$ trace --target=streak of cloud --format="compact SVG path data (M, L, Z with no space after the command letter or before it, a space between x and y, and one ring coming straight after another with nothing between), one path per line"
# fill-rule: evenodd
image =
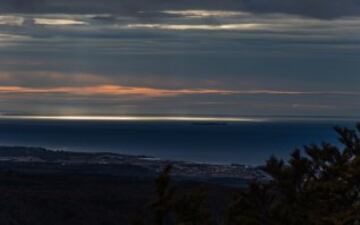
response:
M211 25L207 25L203 24L199 25L187 24L130 24L126 26L129 28L142 28L153 29L174 30L253 30L262 29L266 27L267 26L262 24L248 23L244 23L242 24L231 24Z
M197 18L210 17L228 17L245 16L249 16L250 14L245 12L237 11L233 11L213 10L166 10L162 12L167 14L174 15L189 17L193 18L193 17Z
M25 20L23 17L12 15L0 15L0 25L6 25L15 26L19 26L23 25L23 24Z
M218 0L209 0L197 1L185 0L181 1L177 0L171 0L167 1L159 0L102 0L101 2L97 0L78 0L70 3L66 0L2 0L0 3L0 12L15 13L87 13L108 13L128 15L138 15L141 17L144 15L139 15L139 11L180 10L199 10L242 11L260 14L265 13L281 13L292 14L327 19L331 19L346 16L355 16L360 14L360 3L356 0L296 0L240 0L236 1L232 0L223 0L220 5Z
M101 86L79 87L65 87L43 88L22 87L18 86L0 86L0 93L23 94L59 94L82 95L108 95L112 96L117 95L130 95L150 97L161 97L183 95L210 94L217 94L224 95L237 93L233 91L212 89L179 89L175 90L167 89L150 88L146 87L132 87L112 85L99 85Z
M58 19L40 18L34 18L34 23L38 25L62 26L73 25L86 25L87 23L83 21L76 20L70 19Z
M15 94L58 94L81 95L86 95L90 96L95 95L100 95L119 96L123 95L127 96L129 95L151 97L163 97L185 95L201 95L205 94L226 95L294 95L347 95L357 96L360 95L360 92L336 91L305 91L259 90L233 90L211 89L166 89L146 87L138 87L114 85L99 85L97 86L66 87L56 87L48 88L31 87L13 86L0 86L0 93Z

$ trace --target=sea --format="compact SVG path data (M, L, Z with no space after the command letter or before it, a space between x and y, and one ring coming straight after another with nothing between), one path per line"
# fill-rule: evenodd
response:
M250 165L261 165L273 155L285 159L297 148L302 149L304 145L317 144L328 142L341 146L336 133L333 128L339 126L354 128L359 118L341 118L319 117L311 118L289 117L248 117L244 118L170 117L42 117L0 116L0 146L23 146L42 147L57 150L85 152L110 152L134 155L143 155L163 159L189 161L203 163L225 164L232 163Z

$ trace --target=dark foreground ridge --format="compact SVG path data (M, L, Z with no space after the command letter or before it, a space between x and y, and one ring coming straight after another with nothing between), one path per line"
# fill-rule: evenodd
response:
M153 199L156 187L155 180L161 170L169 163L173 163L177 173L174 177L174 182L177 186L179 191L186 193L195 187L206 187L209 191L209 197L214 201L214 208L220 208L216 205L226 205L225 202L230 196L231 191L246 186L249 177L257 176L259 170L238 166L222 166L203 164L195 164L183 162L166 161L144 156L135 156L107 153L84 153L60 151L52 151L44 148L22 147L0 147L0 225L96 225L104 224L113 225L123 225L132 224L133 219L138 217L138 212L145 204ZM240 171L235 175L230 171Z
M322 145L310 145L296 151L285 161L272 156L262 168L271 178L247 175L259 169L235 165L213 165L159 160L142 156L130 156L107 153L78 153L51 151L39 148L11 148L5 147L0 150L1 167L0 174L0 225L119 225L294 225L360 225L360 125L356 129L336 128L341 146L324 142ZM211 181L215 178L225 179L253 180L246 185L218 185L225 183ZM240 177L239 171L251 171Z
M153 178L168 165L171 164L173 168L173 176L180 179L208 182L227 185L242 185L251 180L264 180L268 179L267 175L261 169L237 164L215 164L197 163L181 161L163 160L152 157L140 155L136 156L112 153L94 153L82 152L54 151L42 148L26 147L6 147L0 147L0 169L3 171L20 171L24 173L35 174L47 174L51 173L66 174L104 175L133 177L137 179L144 178Z

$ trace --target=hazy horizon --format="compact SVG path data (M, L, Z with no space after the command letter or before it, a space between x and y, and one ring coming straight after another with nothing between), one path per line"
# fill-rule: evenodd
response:
M143 155L155 157L167 160L183 160L191 162L222 163L238 163L250 165L262 165L272 154L286 159L293 150L307 144L320 144L324 141L330 141L338 144L338 138L333 128L339 126L354 127L354 120L312 119L269 119L243 118L239 120L210 119L178 118L132 118L128 119L84 118L18 118L0 119L0 140L2 146L17 146L40 147L55 150L78 152L109 152L132 155Z
M320 121L324 120L333 121L352 121L356 122L360 120L360 116L328 116L316 115L312 116L290 115L222 115L184 114L185 115L173 114L164 115L160 114L126 114L90 115L58 115L52 114L48 115L34 114L0 114L0 119L9 119L40 120L83 120L126 121L193 121L197 122L198 121L231 122L264 122L277 120L278 121L292 120L295 121Z

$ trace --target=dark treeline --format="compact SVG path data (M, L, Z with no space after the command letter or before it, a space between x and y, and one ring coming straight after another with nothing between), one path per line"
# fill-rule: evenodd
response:
M158 176L154 185L153 178L141 179L136 176L108 176L96 174L68 173L28 173L19 171L0 171L0 225L7 225L180 225L360 225L360 124L357 129L335 128L342 144L340 147L327 143L320 145L311 145L295 151L286 162L272 156L262 168L273 178L267 181L253 181L245 188L224 187L205 183L187 182L171 179L171 166L169 166ZM30 163L31 171L35 171L40 165ZM15 168L26 168L20 164Z
M360 123L355 130L344 128L335 128L343 147L340 148L332 144L324 142L321 146L315 145L305 146L303 150L295 150L286 162L275 157L271 157L263 168L272 178L269 182L252 181L247 189L237 191L232 198L223 212L211 207L208 202L206 189L198 189L185 193L178 193L175 186L170 182L171 172L171 166L167 167L156 180L156 197L148 203L133 221L133 225L360 225L360 141L359 137Z

